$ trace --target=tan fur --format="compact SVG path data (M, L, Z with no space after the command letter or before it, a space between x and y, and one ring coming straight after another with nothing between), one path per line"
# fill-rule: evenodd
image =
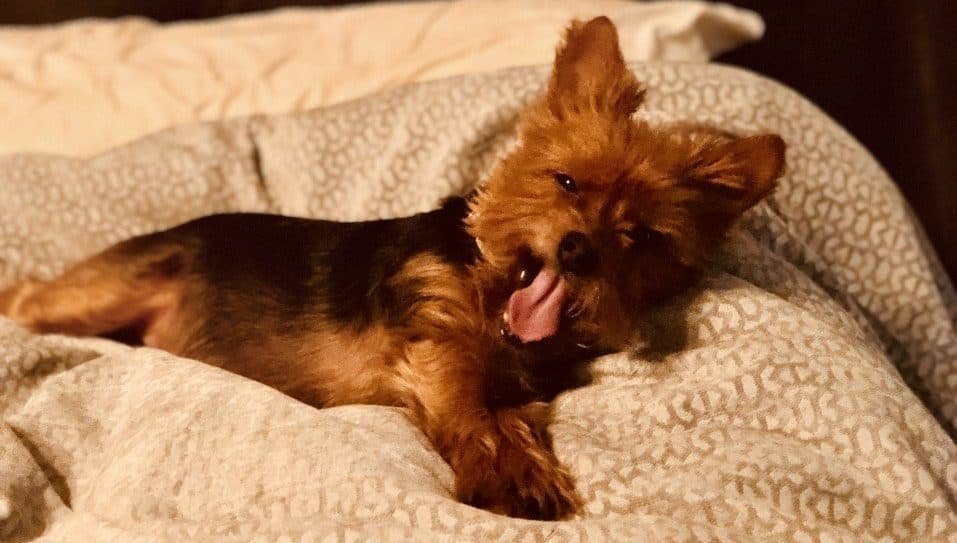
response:
M121 325L139 321L155 320L157 314L168 309L177 296L178 285L164 280L164 268L179 266L173 255L180 251L178 247L156 247L151 250L148 260L133 262L126 258L129 248L137 242L131 240L101 253L95 261L72 267L54 281L28 280L0 294L0 311L19 322L28 324L33 330L78 335L97 335L113 331Z

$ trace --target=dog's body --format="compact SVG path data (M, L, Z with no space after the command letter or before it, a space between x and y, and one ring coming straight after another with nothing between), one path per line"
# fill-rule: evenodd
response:
M571 515L578 503L572 480L551 452L544 430L548 420L547 399L579 380L575 364L600 352L625 348L644 308L683 289L735 219L771 191L783 167L784 146L777 136L743 138L681 129L657 130L630 118L642 100L642 90L623 62L612 23L601 18L573 24L558 54L548 91L522 116L520 145L501 163L474 196L448 199L439 210L406 218L359 223L338 223L264 215L218 215L126 241L80 264L53 281L30 281L0 294L0 311L36 331L98 336L125 330L146 344L214 364L265 383L316 406L365 403L405 406L455 471L457 497L473 505L516 516L549 519Z
M174 248L146 268L159 270L139 279L146 282L139 290L155 295L166 290L176 301L135 322L149 324L136 332L145 344L218 365L275 387L310 404L327 406L350 403L402 404L393 370L409 338L402 325L410 321L411 301L418 298L416 279L409 272L410 262L428 262L455 277L464 275L477 254L474 242L463 230L464 202L458 198L437 211L399 219L353 223L343 223L254 214L229 214L204 217L163 232L135 239L117 247L123 261L135 262L139 248L145 248L147 257L154 255L156 246ZM187 281L165 281L171 269L175 278L188 277ZM109 330L89 330L91 334ZM289 364L302 364L293 370Z
M365 222L345 223L261 214L224 214L204 217L161 232L134 238L112 248L87 265L62 278L76 296L22 285L17 292L39 312L28 318L34 330L56 332L69 325L71 333L83 335L119 334L144 344L207 362L273 386L311 405L328 406L355 403L404 405L402 378L395 364L423 331L412 324L436 310L437 318L455 317L455 323L432 322L432 326L460 327L475 335L475 342L496 350L496 376L487 375L485 381L505 381L509 375L522 375L527 382L488 388L485 401L492 405L522 404L556 387L531 381L536 377L554 381L561 372L548 371L536 376L519 368L537 362L573 369L566 351L547 341L523 349L501 335L500 330L477 325L496 316L475 314L485 296L493 295L493 289L478 290L473 269L480 255L474 239L466 232L467 201L450 197L439 210L403 218ZM106 297L87 299L122 284L124 294L105 304ZM14 300L8 307L22 320L30 309ZM433 300L427 291L441 284L448 290ZM43 296L56 298L58 312L42 300ZM60 312L70 312L73 320L67 325ZM510 285L500 284L494 290L505 293ZM522 400L506 400L505 393Z

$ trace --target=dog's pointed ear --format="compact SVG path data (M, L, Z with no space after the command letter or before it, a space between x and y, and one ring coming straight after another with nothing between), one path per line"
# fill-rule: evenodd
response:
M770 193L783 172L785 161L785 144L780 136L768 134L717 142L702 147L694 155L685 173L685 180L708 193L709 200L720 205L724 213L735 216L750 208Z
M574 21L567 30L564 41L558 48L548 89L547 104L552 113L562 119L566 113L587 109L618 114L630 115L637 109L642 100L644 92L633 73L627 68L619 44L617 29L607 17L601 16L586 22Z

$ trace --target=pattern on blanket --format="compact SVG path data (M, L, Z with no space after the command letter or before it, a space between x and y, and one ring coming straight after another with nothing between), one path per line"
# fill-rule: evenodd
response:
M772 82L736 70L704 65L637 65L636 72L651 88L643 116L656 121L695 120L741 132L776 131L789 143L789 171L771 202L751 212L702 286L662 312L686 344L664 354L624 353L594 362L595 384L558 397L553 432L557 456L570 468L587 503L582 517L559 524L503 518L456 503L451 496L451 473L399 410L363 405L315 411L261 385L201 364L148 349L132 349L103 340L32 336L0 318L0 406L7 424L0 431L0 533L18 541L239 541L450 540L463 541L700 540L957 540L957 448L949 435L957 425L957 342L954 294L892 183L869 155L842 130L798 95ZM337 219L368 219L426 210L447 194L467 190L511 143L516 113L544 81L544 69L519 69L412 86L336 107L291 116L251 118L166 131L87 161L27 155L0 159L0 285L28 275L51 276L65 265L121 239L211 212L249 209Z

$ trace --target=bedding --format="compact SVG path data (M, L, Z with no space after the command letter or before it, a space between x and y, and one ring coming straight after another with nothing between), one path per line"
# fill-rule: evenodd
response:
M254 382L187 359L103 340L33 335L0 317L0 533L11 541L504 541L957 541L957 449L951 437L957 421L957 342L954 292L892 182L859 144L801 96L773 82L732 68L700 64L635 64L633 68L651 89L641 115L654 122L685 121L708 123L741 133L778 132L787 140L789 169L772 199L749 212L699 286L658 313L662 328L647 349L601 357L592 364L594 384L558 396L551 431L558 458L573 472L586 505L573 520L550 523L505 518L455 502L452 496L452 473L400 409L362 405L317 410ZM444 196L469 190L513 141L517 113L544 83L548 68L519 68L410 85L333 107L280 116L257 116L170 129L89 159L22 154L0 159L0 286L30 275L45 277L116 241L217 211L265 211L342 220L383 218L430 209Z
M519 65L545 64L552 60L557 36L570 19L606 14L616 22L627 60L701 61L761 36L764 24L755 13L725 5L686 1L649 3L620 0L495 0L493 10L487 0L466 0L454 2L393 2L328 9L293 9L207 21L160 25L144 19L86 20L45 27L0 27L0 154L25 151L87 156L171 125L248 114L293 112L341 101L408 82Z

